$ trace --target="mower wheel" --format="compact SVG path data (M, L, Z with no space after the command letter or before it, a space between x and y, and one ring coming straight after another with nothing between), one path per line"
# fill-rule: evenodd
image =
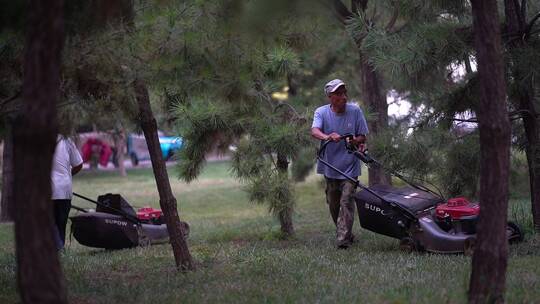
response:
M399 247L400 245L400 250L405 252L409 252L409 253L417 251L421 251L421 247L418 243L417 241L410 237L405 237L401 239L400 242Z
M509 221L507 224L507 230L509 233L508 241L511 244L517 243L523 241L523 233L521 229L516 223Z
M190 228L189 224L186 222L180 221L180 225L182 226L183 230L183 235L185 239L187 239L189 238Z
M476 237L470 237L464 240L464 255L469 256L473 256L475 248Z

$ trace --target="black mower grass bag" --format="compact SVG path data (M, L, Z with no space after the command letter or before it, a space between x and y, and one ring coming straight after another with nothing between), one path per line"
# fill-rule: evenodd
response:
M135 211L129 203L119 194L113 194L109 193L107 194L98 196L97 200L99 203L96 208L96 212L100 212L120 215L124 215L126 214L130 216L136 217L137 216Z
M411 187L401 187L399 188L387 185L375 185L369 188L378 195L378 197L372 193L364 190L357 192L354 197L356 203L361 226L365 229L391 237L400 239L407 236L408 232L403 228L404 224L408 221L407 217L403 214L403 210L407 210L407 213L417 216L433 208L439 204L444 202L441 198L427 192ZM401 208L396 208L387 202L389 201Z
M97 207L95 212L89 212L79 208L75 208L83 213L70 217L72 223L71 228L74 237L82 245L91 247L109 249L119 249L158 244L169 242L169 237L166 225L161 221L149 221L139 219L138 215L130 204L119 194L108 194L99 196L97 201L92 200L83 196L73 193L76 196L95 203ZM183 226L186 238L189 232L189 226L184 222L180 222Z

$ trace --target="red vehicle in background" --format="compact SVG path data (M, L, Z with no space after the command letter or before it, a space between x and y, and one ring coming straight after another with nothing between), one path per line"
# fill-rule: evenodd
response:
M149 160L150 157L145 138L142 134L128 134L126 141L122 141L120 147L115 147L115 142L111 134L106 132L90 132L86 133L79 133L78 137L76 141L82 156L84 163L89 163L91 168L97 168L98 164L103 167L107 167L110 160L116 168L118 165L118 157L119 153L123 153L130 158L133 166L137 166L140 161ZM183 143L182 138L173 136L165 136L162 131L158 131L160 145L162 152L163 159L170 160L177 151L181 149Z
M91 137L87 139L85 143L82 145L81 152L84 163L92 162L94 157L97 158L97 162L102 166L106 167L113 152L110 146L105 142L98 138Z

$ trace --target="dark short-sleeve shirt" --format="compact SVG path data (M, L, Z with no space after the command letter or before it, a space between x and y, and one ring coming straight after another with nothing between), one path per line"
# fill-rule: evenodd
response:
M329 104L316 109L312 126L312 128L319 128L323 133L327 134L336 133L342 135L350 133L356 136L368 134L368 127L362 111L359 106L351 103L347 103L345 112L338 114L332 111ZM361 174L360 160L353 155L347 152L344 140L336 143L333 142L328 144L324 155L324 160L335 166L349 176L355 178ZM333 179L346 179L345 177L322 163L318 161L317 169L317 173Z

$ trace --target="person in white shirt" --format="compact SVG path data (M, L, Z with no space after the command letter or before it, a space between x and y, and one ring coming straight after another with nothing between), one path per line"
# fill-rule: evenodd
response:
M52 164L51 177L51 182L52 198L54 210L54 215L56 230L55 238L58 250L63 249L65 242L65 234L68 216L71 207L72 191L72 176L76 174L82 169L83 163L82 158L73 141L64 136L60 135L57 138L57 142Z

